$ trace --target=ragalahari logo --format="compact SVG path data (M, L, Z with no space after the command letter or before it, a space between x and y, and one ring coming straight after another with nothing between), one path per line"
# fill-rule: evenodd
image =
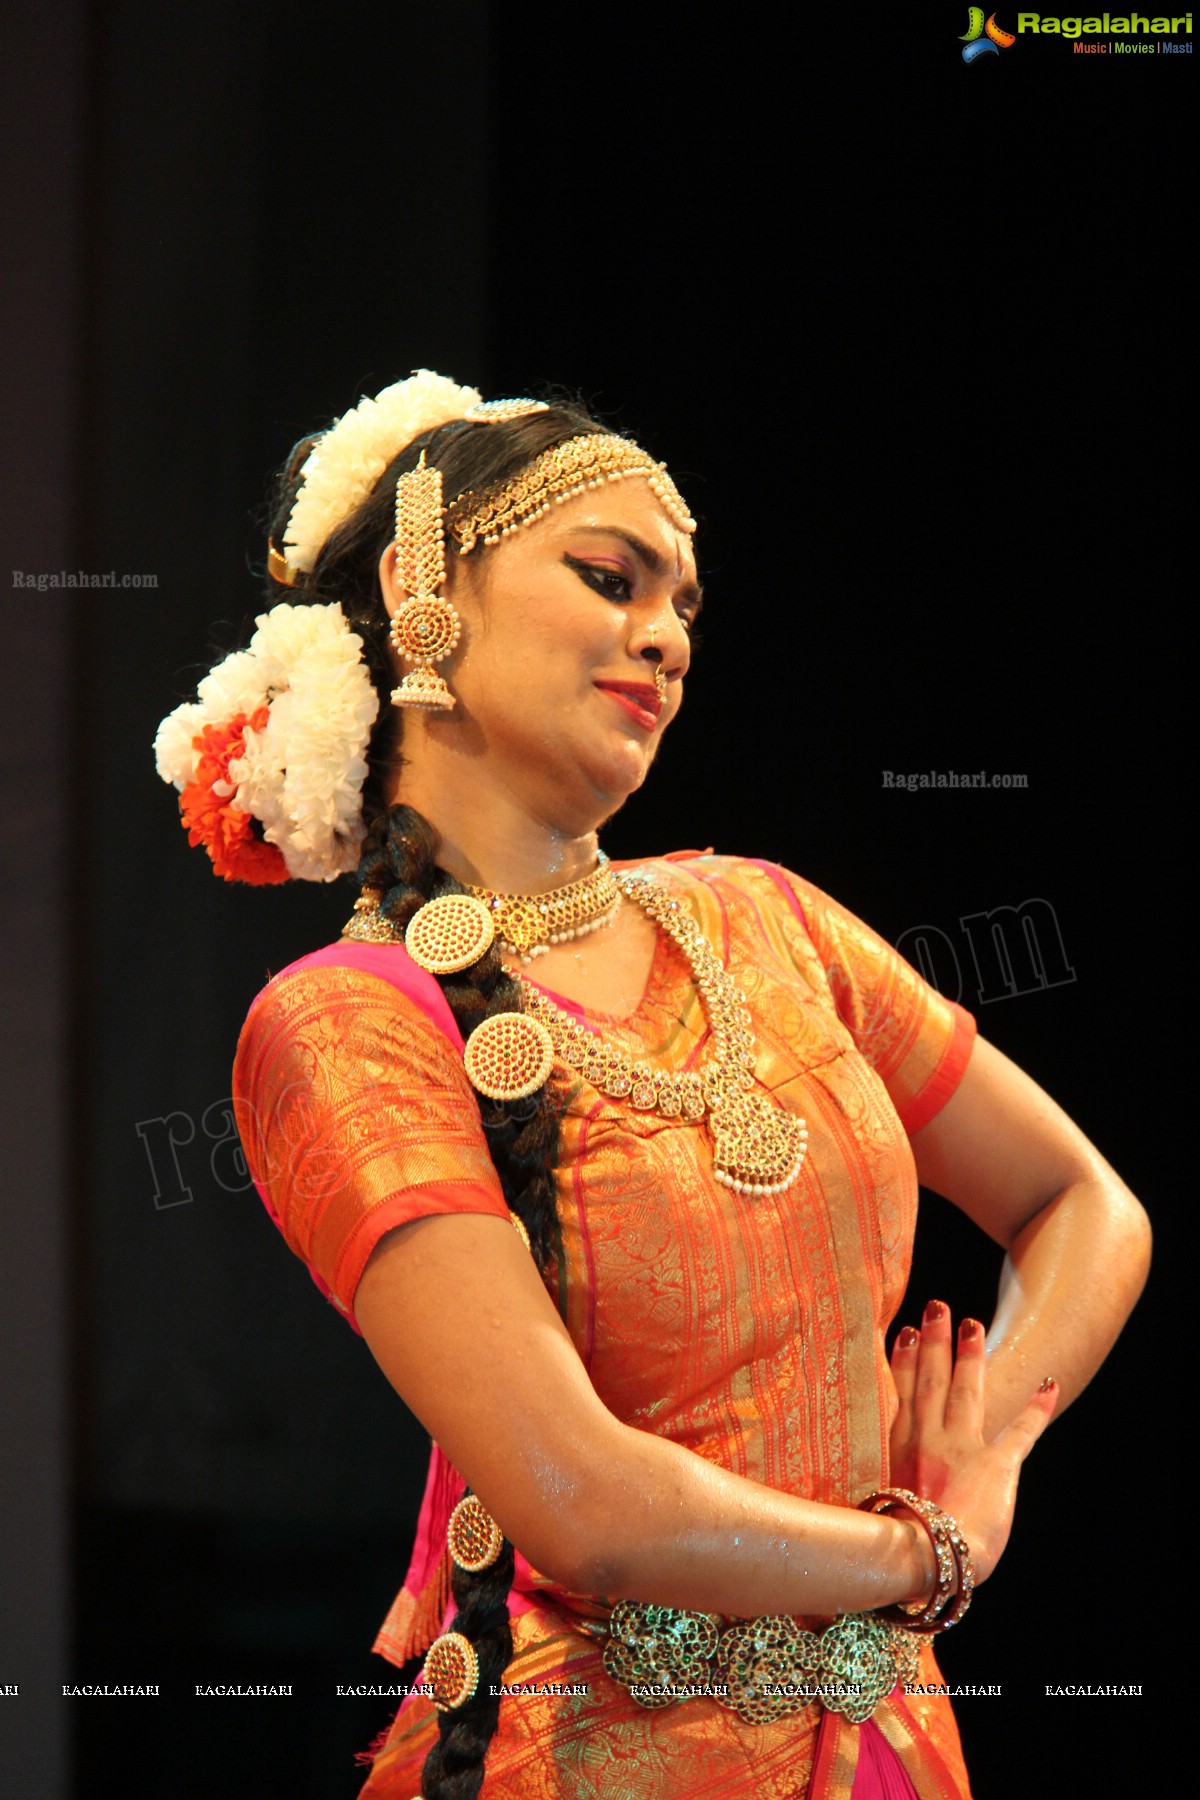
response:
M984 54L998 54L1000 49L1012 47L1016 37L996 25L995 13L986 18L982 7L971 5L968 9L969 29L961 40L963 44L962 54L964 62L969 64Z

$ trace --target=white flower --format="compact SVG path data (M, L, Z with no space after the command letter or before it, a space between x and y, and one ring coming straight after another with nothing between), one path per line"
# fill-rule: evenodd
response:
M198 754L193 747L193 739L209 720L203 705L189 702L179 706L161 722L155 740L154 747L157 771L161 778L181 790L196 778Z
M361 654L362 640L351 631L339 605L296 606L282 602L256 620L257 628L246 650L232 653L200 683L197 702L178 707L160 726L155 746L159 774L180 788L195 776L197 760L190 741L206 724L225 724L234 716L269 704L268 720L261 731L246 730L243 756L230 761L231 804L261 821L266 841L277 845L293 878L329 881L357 866L364 830L361 818L361 788L368 770L365 753L380 704Z
M332 533L366 500L389 462L419 434L464 416L470 407L480 402L480 393L427 370L417 370L408 378L385 388L376 398L364 398L322 435L302 467L303 481L286 527L282 546L290 566L298 572L309 572Z

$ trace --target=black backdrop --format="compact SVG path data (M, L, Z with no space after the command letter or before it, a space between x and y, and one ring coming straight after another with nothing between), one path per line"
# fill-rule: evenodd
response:
M923 7L919 15L486 5L157 6L122 0L62 18L77 134L71 564L157 575L157 589L74 597L64 847L71 956L73 1580L62 1681L159 1682L158 1701L61 1702L41 1716L73 1753L68 1793L84 1800L120 1783L144 1800L227 1792L338 1800L357 1791L353 1757L387 1721L388 1702L337 1697L335 1686L387 1678L367 1647L403 1571L423 1469L423 1439L365 1353L283 1250L246 1183L228 1132L229 1066L241 1016L268 972L336 934L349 905L345 889L244 891L218 884L186 844L149 754L157 721L251 624L265 478L298 434L421 363L503 395L547 379L576 386L670 463L699 516L709 607L687 709L651 783L606 833L612 855L703 845L779 858L828 889L955 985L989 1037L1059 1097L1152 1209L1160 1270L1110 1364L1027 1466L1011 1552L943 1659L950 1678L1003 1687L958 1706L978 1798L1111 1791L1151 1769L1169 1705L1160 1621L1182 1439L1168 1361L1183 1300L1168 1106L1185 968L1172 851L1182 835L1179 610L1185 520L1182 119L1193 88L1190 58L1087 58L1043 37L964 66L962 6ZM987 1314L996 1253L938 1199L926 1199L907 1317L930 1293ZM976 970L967 919L1035 899L1058 925L1064 964ZM910 792L883 786L883 770L1026 774L1025 789ZM292 1700L200 1701L194 1682L292 1682ZM1142 1683L1142 1697L1048 1698L1047 1683ZM41 80L31 85L29 192L39 178ZM36 567L18 534L9 563Z

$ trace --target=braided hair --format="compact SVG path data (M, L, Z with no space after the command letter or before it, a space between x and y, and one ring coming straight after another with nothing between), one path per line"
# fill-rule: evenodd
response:
M393 538L396 479L416 466L421 454L441 471L446 502L467 491L510 480L541 453L568 438L605 429L575 404L553 404L548 410L503 422L453 422L418 436L392 461L363 505L330 536L310 573L290 588L267 576L270 603L337 603L363 643L366 664L381 701L368 749L363 801L366 836L357 872L358 885L378 895L381 912L401 933L417 909L431 898L465 890L437 864L438 838L430 822L409 805L387 806L386 785L403 753L401 709L389 704L396 678L378 575L379 560ZM507 1600L514 1573L514 1549L506 1538L499 1559L477 1575L452 1565L452 1592L457 1608L451 1629L470 1639L479 1662L475 1694L462 1707L439 1713L439 1734L421 1773L424 1800L474 1800L483 1783L486 1750L499 1722L498 1688L513 1651ZM507 1205L525 1226L536 1265L545 1276L554 1262L557 1246L554 1176L562 1095L553 1080L530 1098L510 1103L480 1099L482 1127ZM523 1009L520 985L505 971L495 944L469 970L438 978L464 1039L485 1017ZM270 541L281 543L313 438L297 443L278 481L271 510Z

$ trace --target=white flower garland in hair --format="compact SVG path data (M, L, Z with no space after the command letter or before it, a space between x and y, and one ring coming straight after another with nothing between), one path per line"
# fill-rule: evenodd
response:
M292 878L329 881L357 866L364 834L360 793L367 773L366 750L380 703L362 655L362 639L350 629L340 605L279 605L256 619L256 630L247 649L230 654L199 683L196 702L184 703L162 721L154 744L159 775L180 790L197 781L201 759L196 740L206 726L220 726L268 705L267 723L260 731L245 727L242 753L228 765L229 782L212 786L218 799L260 821L265 841L278 847Z
M419 370L386 388L375 398L365 397L322 435L302 467L303 479L284 534L282 550L291 571L309 573L330 536L366 500L389 462L418 435L463 416L482 401L479 392L428 370Z

